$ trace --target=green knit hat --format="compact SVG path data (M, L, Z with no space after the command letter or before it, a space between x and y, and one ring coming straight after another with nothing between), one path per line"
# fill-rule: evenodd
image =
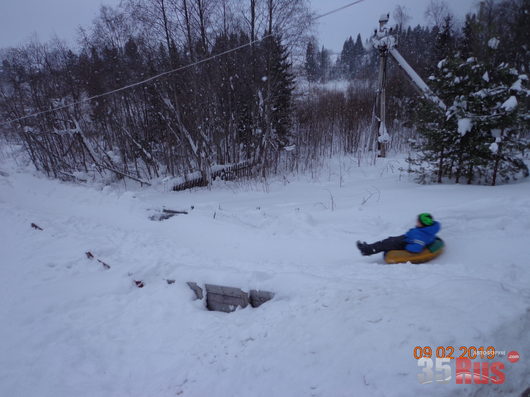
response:
M424 226L430 226L434 224L434 221L432 215L429 213L422 213L418 215L418 221Z

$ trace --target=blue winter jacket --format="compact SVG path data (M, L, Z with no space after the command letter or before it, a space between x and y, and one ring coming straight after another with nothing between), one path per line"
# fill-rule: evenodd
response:
M441 226L439 222L435 221L433 225L429 226L420 227L416 227L409 230L405 235L405 240L408 244L406 246L406 250L410 252L417 253L421 252L424 248L434 242L436 238L436 233L440 232Z

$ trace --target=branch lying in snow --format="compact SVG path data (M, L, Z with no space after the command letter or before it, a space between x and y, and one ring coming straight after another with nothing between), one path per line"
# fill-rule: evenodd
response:
M97 259L98 262L102 264L105 269L110 269L110 266L104 262L99 259Z
M101 260L96 258L97 261L107 270L111 268L110 265L109 265ZM88 251L84 254L86 255L88 259L93 259L96 257L89 251Z
M34 223L31 223L31 227L37 230L43 231L44 229Z
M377 194L378 196L378 202L380 199L381 192L377 187L373 186L375 190L375 191L368 190L368 196L363 197L363 199L361 203L361 206L367 203L373 196Z
M188 212L186 211L180 211L168 209L163 209L162 211L163 213L172 214L188 214Z

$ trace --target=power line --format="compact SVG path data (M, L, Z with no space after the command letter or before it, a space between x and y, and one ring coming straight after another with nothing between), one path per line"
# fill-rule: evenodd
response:
M25 116L0 123L1 124L8 124L45 114L61 110L80 104L84 103L126 90L132 88L139 86L158 79L167 75L175 73L198 65L239 50L261 41L271 36L270 34L260 39L252 41L243 45L231 49L215 55L187 65L161 73L144 80L124 86L120 88L96 95L58 107L44 111L38 112Z
M5 125L61 110L77 105L88 102L136 87L140 86L165 76L185 70L231 53L247 47L273 36L273 34L269 34L261 38L254 40L242 45L186 65L159 74L138 82L134 83L100 94L95 95L87 98L48 110L38 112L18 118L0 122L0 125ZM312 22L341 11L366 0L358 0L312 18Z
M366 0L358 0L353 2L352 2L336 9L330 11L326 13L320 15L314 18L313 20L317 20L343 10L348 8L352 6L362 2Z

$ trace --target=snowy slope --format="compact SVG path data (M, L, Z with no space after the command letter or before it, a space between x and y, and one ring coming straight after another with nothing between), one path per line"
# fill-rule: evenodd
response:
M146 190L73 185L52 180L0 163L7 176L0 176L0 319L0 396L331 396L492 395L519 395L530 383L530 263L530 180L499 187L416 185L398 171L399 160L386 160L374 167L355 167L355 161L345 159L341 185L337 167L329 166L316 181L293 177L266 184L217 183L213 189L177 193L163 191L162 185ZM417 346L492 346L501 351L519 350L521 361L506 364L506 383L497 385L418 384L413 348ZM371 241L412 228L416 213L430 210L441 223L448 251L430 264L383 265L381 256L361 257L354 246L357 239ZM184 283L190 281L275 291L275 299L256 309L240 310L230 314L207 312ZM148 217L163 207L190 212L158 223ZM85 256L86 250L110 265L110 271ZM145 288L136 288L132 280L144 280ZM41 231L30 228L32 221L45 230ZM164 279L177 280L169 286Z

